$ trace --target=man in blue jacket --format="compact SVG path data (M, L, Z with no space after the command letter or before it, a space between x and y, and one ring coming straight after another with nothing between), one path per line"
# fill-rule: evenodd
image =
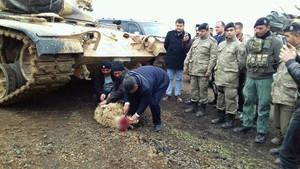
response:
M166 101L170 99L172 95L173 83L174 76L176 78L175 89L175 95L177 102L182 102L182 99L180 98L182 85L183 67L183 63L186 57L186 55L188 51L185 50L187 49L185 46L190 43L189 42L191 38L190 34L184 31L184 25L185 23L183 19L177 19L175 23L176 25L176 29L168 32L164 42L164 46L167 52L166 56L165 65L169 79L169 85L166 92L166 95L163 100Z
M159 131L162 130L161 121L161 110L159 104L168 86L169 82L169 78L167 74L164 70L154 66L144 66L133 70L128 73L123 82L125 91L124 94L124 99L125 103L124 108L124 112L128 114L133 115L131 119L131 123L136 123L138 119L149 105L151 110L154 126L155 131Z

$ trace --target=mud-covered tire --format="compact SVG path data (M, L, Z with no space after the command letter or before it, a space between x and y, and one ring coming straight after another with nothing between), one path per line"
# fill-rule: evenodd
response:
M5 87L5 92L2 92L0 96L0 98L2 98L10 94L10 93L15 91L16 89L16 81L14 70L12 70L10 66L6 64L7 65L0 64L0 70L3 80L5 80L6 81L5 86L1 86L4 87Z
M21 71L20 66L18 62L14 62L16 63L12 63L8 64L9 66L13 71L15 75L16 89L20 88L21 87L26 84L26 81Z

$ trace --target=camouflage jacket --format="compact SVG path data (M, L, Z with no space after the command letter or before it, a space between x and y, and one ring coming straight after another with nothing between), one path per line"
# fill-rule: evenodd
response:
M211 73L215 65L216 61L216 53L217 43L215 39L208 34L204 37L200 38L196 38L191 47L184 62L184 70L188 70L190 75L197 76L204 76L206 72Z
M282 41L278 38L277 38L275 34L271 33L266 39L262 39L255 36L248 40L247 45L247 52L248 54L246 63L247 69L247 77L254 79L267 79L272 78L273 74L277 72L276 71L280 62L279 53L280 55L280 50L282 47Z
M227 39L223 42L219 44L217 51L217 63L215 69L215 82L217 86L224 86L237 88L239 85L239 74L240 70L244 69L245 65L246 57L246 50L244 45L235 37L231 38L233 39Z
M273 83L272 83L273 103L287 105L291 106L295 106L295 98L297 98L297 85L293 79L290 75L285 65L286 64L282 62L279 66L277 70L277 74L275 79ZM299 54L300 52L300 45L299 43L296 47L296 48Z
M241 43L242 41L242 43L245 47L247 45L247 41L251 38L250 35L242 34L242 37L239 39L238 39Z

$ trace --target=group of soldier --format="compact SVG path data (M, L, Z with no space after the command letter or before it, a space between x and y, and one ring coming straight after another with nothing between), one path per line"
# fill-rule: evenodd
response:
M176 21L176 31L168 33L165 43L169 44L172 40L171 36L175 36L175 42L177 37L182 37L182 46L177 45L177 50L165 45L167 51L166 62L167 71L170 78L170 83L169 88L173 83L173 78L176 74L175 96L177 97L177 102L182 101L179 99L180 91L177 87L181 85L182 75L178 77L177 73L170 73L182 71L190 76L191 94L191 100L187 103L192 106L184 111L187 113L196 113L196 116L201 117L205 115L206 106L208 103L208 95L209 79L213 79L212 86L215 96L215 100L210 103L215 104L218 111L218 117L210 122L213 124L221 124L221 127L225 129L233 128L235 124L236 115L239 111L243 113L243 126L232 129L237 133L248 133L253 127L253 120L257 112L257 133L255 139L255 143L264 143L269 122L271 102L274 102L274 122L276 127L280 129L280 134L271 140L272 144L281 145L296 106L297 92L297 85L292 77L289 73L285 64L280 58L280 52L283 46L283 40L270 31L270 22L268 18L263 17L258 19L254 25L254 36L250 38L242 33L243 24L239 22L235 23L231 22L225 25L222 21L217 22L215 27L217 35L212 37L209 30L209 25L206 23L196 25L196 36L190 40L190 36L183 31L184 22L181 18ZM299 54L300 52L300 23L293 23L283 30L289 46L294 46ZM182 64L182 69L174 69L169 62L176 60L178 65L184 52L188 52ZM269 150L271 154L278 155L280 151L280 147ZM167 92L163 100L166 101L171 98L171 92ZM279 157L275 162L280 163ZM296 154L293 149L294 155L299 156L300 154Z
M242 33L243 24L239 22L226 24L221 21L216 23L216 36L211 36L209 25L205 23L196 25L196 36L192 39L190 34L184 31L184 19L175 20L176 29L168 32L164 44L167 52L165 66L167 71L153 66L144 66L130 71L126 69L122 63L117 61L112 65L107 61L102 62L100 74L94 78L94 86L98 100L102 105L124 99L124 112L133 115L130 122L135 123L146 108L150 105L155 131L162 131L161 118L160 101L165 94L164 101L168 101L172 95L174 76L176 80L175 89L175 97L177 102L182 102L181 96L182 78L184 72L190 76L191 91L190 108L186 109L185 113L195 113L197 117L205 117L208 100L208 91L210 79L212 79L212 85L215 95L215 99L212 104L216 103L216 107L218 111L218 118L212 119L211 124L220 124L223 129L235 128L236 112L243 112L243 126L232 129L237 133L248 133L253 127L253 119L257 113L257 132L254 143L264 143L269 121L271 102L274 102L274 118L275 126L280 129L280 135L272 139L272 143L279 145L283 144L281 149L275 148L270 150L271 154L280 154L280 159L275 160L281 163L282 168L297 168L300 148L295 140L300 141L297 133L300 127L296 115L299 109L294 113L295 108L300 106L300 101L295 78L300 80L300 74L293 70L300 67L298 62L300 50L300 23L293 23L283 30L288 43L283 45L283 41L270 30L270 20L264 17L258 19L254 25L254 36L250 38ZM293 127L288 127L293 120ZM296 74L294 78L291 72Z

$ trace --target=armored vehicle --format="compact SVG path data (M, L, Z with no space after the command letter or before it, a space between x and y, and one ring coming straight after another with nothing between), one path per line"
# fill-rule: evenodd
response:
M92 10L91 0L41 0L37 1L29 0L0 0L0 8L2 11L0 17L0 106L6 105L36 96L54 90L67 83L72 75L80 79L89 79L90 70L99 65L101 61L108 59L111 60L119 60L125 62L129 67L139 63L144 64L149 64L153 63L156 57L165 53L163 42L153 36L136 37L135 35L121 32L113 29L109 29L92 21L94 19L87 14Z

